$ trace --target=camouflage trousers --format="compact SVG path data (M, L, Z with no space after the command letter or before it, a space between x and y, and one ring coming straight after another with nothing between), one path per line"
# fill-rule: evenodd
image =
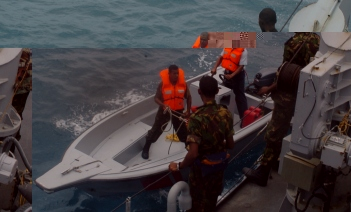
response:
M223 184L224 170L210 174L209 174L204 177L202 175L201 169L199 166L193 165L190 172L189 176L189 180L190 192L192 199L192 207L191 212L212 212L216 210L217 198L221 193L223 189Z
M290 127L290 122L294 113L295 106L295 102L287 105L278 104L274 103L274 108L272 113L272 117L267 127L265 136L266 146L261 163L266 166L269 162L277 160L280 154L282 145L282 140L286 135Z

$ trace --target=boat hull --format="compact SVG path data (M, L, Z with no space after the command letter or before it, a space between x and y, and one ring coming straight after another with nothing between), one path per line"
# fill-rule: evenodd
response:
M134 194L143 190L152 190L170 187L176 183L176 182L183 181L187 182L189 174L190 167L183 169L179 172L175 172L163 171L163 172L138 178L126 180L112 179L99 179L89 180L83 183L74 186L83 190L92 195L97 196L108 196L115 195L121 193L130 193ZM235 147L229 151L230 156L231 154L230 160L234 160L239 154L244 154L253 147L258 145L263 142L263 138L264 132L257 135L262 129L264 126L262 127L240 139L240 140L235 142ZM237 187L236 186L234 190L230 190L230 193L227 191L222 195L224 196L234 192ZM230 164L227 168L231 168Z

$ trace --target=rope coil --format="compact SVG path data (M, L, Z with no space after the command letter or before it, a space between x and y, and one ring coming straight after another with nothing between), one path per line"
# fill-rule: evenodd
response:
M344 116L342 120L339 124L338 126L339 132L345 135L347 134L348 130L351 125L351 123L349 123L349 118L351 111L351 107L349 110Z

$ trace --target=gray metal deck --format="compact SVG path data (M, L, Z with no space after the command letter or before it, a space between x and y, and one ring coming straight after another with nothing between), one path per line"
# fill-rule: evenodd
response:
M218 212L236 211L245 212L278 212L281 204L285 196L287 184L277 172L276 170L272 170L272 179L268 179L268 185L265 187L261 187L255 184L248 181L244 182L237 190L237 191L232 193L224 202L217 207Z

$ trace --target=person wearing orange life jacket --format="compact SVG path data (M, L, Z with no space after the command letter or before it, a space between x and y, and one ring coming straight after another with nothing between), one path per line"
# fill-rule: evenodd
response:
M192 101L190 92L185 81L184 71L175 65L171 65L168 69L165 69L160 72L161 81L157 89L155 97L154 96L155 101L159 106L155 119L154 123L152 127L148 132L146 136L146 141L142 153L142 158L147 159L149 158L149 150L152 143L156 142L159 137L163 131L161 127L170 120L170 115L167 113L164 114L164 111L167 107L182 114L183 117L190 117L191 100ZM187 133L186 124L181 122L177 117L172 116L172 125L175 130L180 129L177 131L177 135L180 141L185 143L187 137ZM184 105L184 99L187 99L187 108L185 113L183 115Z
M246 48L225 48L222 52L220 56L217 60L211 72L212 74L216 74L217 68L220 64L225 69L224 74L225 78L225 82L224 82L226 86L232 89L235 95L235 99L240 119L243 119L244 113L248 108L247 101L245 94L245 67L247 64L247 56L248 54Z
M207 32L202 32L198 38L196 40L192 47L193 48L208 48L209 33Z

